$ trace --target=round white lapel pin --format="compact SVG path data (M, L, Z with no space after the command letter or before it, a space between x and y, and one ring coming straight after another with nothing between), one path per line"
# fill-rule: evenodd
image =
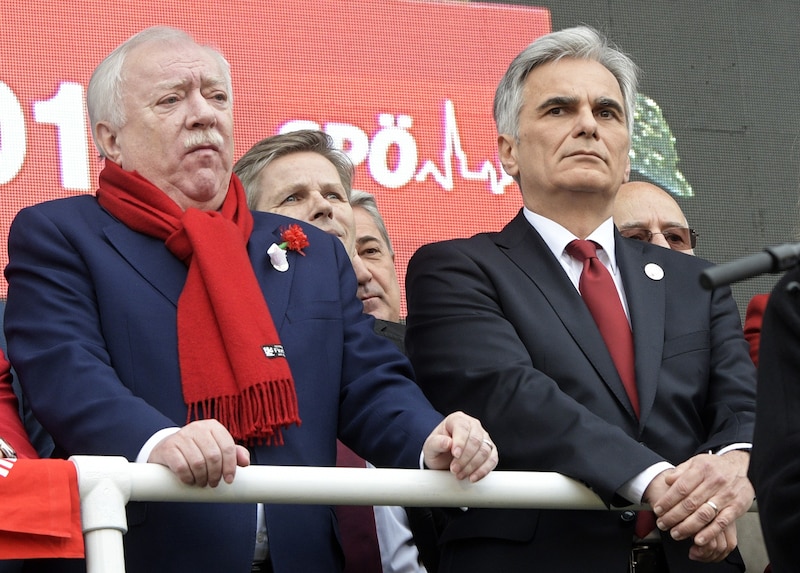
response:
M657 281L662 280L664 276L664 272L662 268L658 264L654 263L648 263L644 268L645 274L652 280Z

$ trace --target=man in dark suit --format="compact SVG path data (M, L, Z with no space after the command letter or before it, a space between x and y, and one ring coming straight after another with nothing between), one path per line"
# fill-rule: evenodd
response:
M9 234L8 297L5 328L11 358L33 410L63 454L118 455L165 465L185 483L203 487L233 481L237 467L250 464L331 466L335 461L336 437L380 466L448 468L459 478L480 479L496 464L497 454L479 422L459 412L442 419L413 384L410 365L391 343L375 336L357 298L352 266L340 242L315 228L278 215L249 212L240 182L232 173L233 140L230 71L222 55L178 30L158 27L140 32L118 47L94 71L87 95L94 138L105 161L96 196L82 196L29 207L19 213ZM129 504L125 567L131 572L339 571L342 563L333 510L329 506L165 503Z
M399 282L394 267L394 255L386 229L373 196L368 193L352 189L354 168L346 153L334 147L332 138L320 130L300 130L264 138L251 147L235 164L233 170L242 182L250 205L253 209L281 214L305 221L341 239L351 258L358 285L356 293L364 306L364 312L375 318L374 331L393 342L404 353L405 327L399 321L401 303ZM340 506L336 508L345 556L345 573L435 572L438 552L434 521L430 511L420 508L405 509L392 506L360 507ZM339 442L337 446L337 465L345 467L367 467L367 462Z
M502 231L421 247L407 269L408 330L405 343L420 385L435 406L461 409L484 420L503 455L503 469L555 471L586 483L610 506L643 502L654 507L658 530L647 527L649 514L628 511L476 510L457 512L443 534L440 571L642 571L647 559L655 571L741 571L743 567L737 552L734 520L752 504L753 490L745 475L754 416L755 376L730 290L703 291L698 279L707 262L656 246L620 237L611 219L615 193L625 178L636 89L636 66L591 28L579 27L543 36L523 51L511 64L497 90L495 105L500 160L520 186L525 207ZM603 286L603 305L592 304ZM606 329L611 319L622 321L614 330ZM617 309L609 319L594 316Z
M254 144L235 164L233 170L243 183L250 209L281 214L304 221L340 238L351 258L358 283L358 296L364 304L364 312L376 318L375 330L403 346L404 329L400 324L400 289L394 266L394 254L374 199L369 193L352 189L354 167L348 156L334 146L332 138L320 130L299 130L268 137ZM383 227L377 237L370 234L369 246L359 245L356 235L356 214L360 210L363 226L369 216L377 228ZM369 253L369 257L362 257L361 252Z
M787 272L770 294L764 314L761 336L757 400L757 416L749 474L755 487L764 537L773 573L788 573L800 570L797 542L800 536L800 458L797 454L800 444L800 385L797 380L800 369L800 269L796 268Z

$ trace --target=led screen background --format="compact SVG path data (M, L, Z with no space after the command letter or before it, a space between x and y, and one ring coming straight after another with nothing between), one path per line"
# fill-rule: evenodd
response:
M83 103L91 69L115 46L136 31L156 23L180 27L220 49L232 64L236 158L261 138L295 127L314 126L329 132L357 163L355 187L375 193L392 236L401 277L408 258L419 245L433 240L500 228L522 205L517 188L499 168L490 106L495 86L513 56L540 34L584 22L606 33L642 67L639 133L634 140L634 178L650 178L673 192L701 237L697 254L716 262L724 262L795 238L798 188L798 44L796 24L800 19L800 6L793 2L730 2L595 1L475 3L386 0L287 2L232 1L210 6L143 1L112 4L90 1L2 3L0 26L0 264L6 265L5 238L11 218L22 206L58 197L93 192L100 163L92 145ZM777 277L770 275L735 285L734 292L742 309L753 293L769 289Z
M187 29L200 42L217 46L230 61L233 79L236 158L262 138L297 127L322 128L350 154L357 167L354 187L375 193L394 241L400 275L413 251L423 243L450 236L469 235L487 228L500 228L522 204L511 178L502 172L497 156L491 110L492 93L508 62L532 39L550 30L549 12L541 8L391 0L286 2L281 0L224 2L204 7L182 4L171 9L162 2L144 1L115 3L81 2L5 4L0 51L0 182L3 194L0 237L6 238L10 218L25 204L94 190L100 164L90 138L84 106L85 92L92 70L105 55L133 33L150 25L163 24ZM5 264L5 242L1 243L0 263ZM495 40L502 30L503 45Z

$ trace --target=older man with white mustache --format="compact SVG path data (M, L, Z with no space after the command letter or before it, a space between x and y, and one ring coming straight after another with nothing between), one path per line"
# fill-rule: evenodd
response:
M183 483L211 487L234 480L237 467L257 464L329 466L335 462L337 437L380 466L449 469L459 479L481 480L497 463L497 452L480 422L460 412L445 418L433 409L414 383L409 362L390 343L374 335L357 297L350 262L339 241L313 227L279 215L250 212L239 178L232 175L233 136L230 68L221 54L178 30L156 27L131 37L95 69L87 94L94 139L105 160L96 196L83 195L21 210L9 234L8 297L5 323L10 357L35 414L55 441L56 454L123 455L129 460L165 464ZM332 508L318 505L131 503L128 507L127 572L339 571L343 567ZM277 269L266 252L275 243L287 249L287 268ZM53 563L49 571L67 570L69 564Z

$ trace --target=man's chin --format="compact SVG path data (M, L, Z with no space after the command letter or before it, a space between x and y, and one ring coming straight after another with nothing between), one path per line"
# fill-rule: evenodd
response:
M601 173L591 170L581 170L580 172L572 174L571 177L566 178L562 187L570 190L574 192L608 194L608 193L615 194L621 183L612 178L606 173Z
M386 316L388 316L385 305L384 305L379 297L373 297L362 301L364 308L364 313L369 314L376 318L376 319L387 320Z

